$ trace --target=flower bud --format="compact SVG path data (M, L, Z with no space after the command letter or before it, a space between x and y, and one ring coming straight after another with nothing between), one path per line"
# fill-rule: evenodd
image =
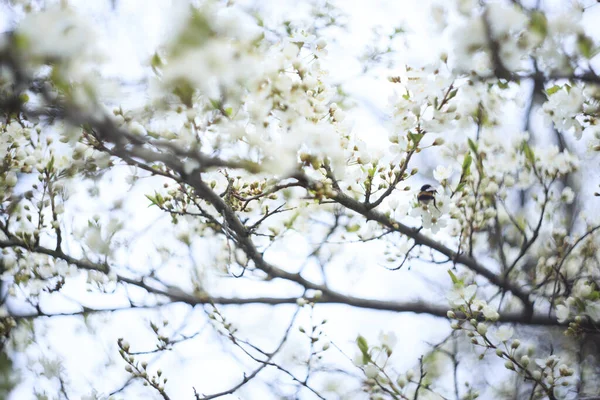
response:
M12 187L16 186L18 180L17 176L15 172L11 171L6 175L5 182L8 187Z
M482 335L482 336L486 334L488 329L486 325L484 323L480 323L477 327L477 330L480 335Z
M299 298L296 300L296 304L301 307L302 307L308 303L309 302L305 299L303 298Z
M397 380L397 383L398 385L401 389L405 387L407 383L407 381L405 377L401 375L400 375Z

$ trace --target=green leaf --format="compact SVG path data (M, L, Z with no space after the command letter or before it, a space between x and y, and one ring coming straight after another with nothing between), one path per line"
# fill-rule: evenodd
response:
M151 59L151 67L155 74L158 74L158 69L163 66L164 63L163 62L160 56L157 52L155 52Z
M361 335L359 335L356 340L356 342L362 354L368 354L368 351L369 349L367 340Z
M356 342L362 354L363 358L363 363L368 363L371 359L369 352L369 347L367 341L363 336L359 335L356 340Z
M0 398L8 398L12 390L16 385L19 381L19 377L18 370L14 368L12 361L6 354L3 350L0 354Z
M55 158L56 157L52 156L47 166L48 171L52 172L54 168Z
M593 43L592 39L584 34L580 33L577 38L577 47L582 56L588 59L592 58L593 54Z
M420 141L424 135L425 134L409 133L408 132L408 137L415 145L419 144Z
M171 50L173 56L177 56L191 48L198 48L204 45L209 38L214 35L214 33L207 17L202 11L191 7L190 17L176 40Z
M522 148L526 158L533 166L535 163L535 155L533 151L526 141L523 141Z
M478 146L472 139L468 138L468 143L469 147L474 154L477 155L478 153Z
M149 130L147 132L148 136L149 136L156 139L162 138L162 135L157 132L156 132Z
M156 200L153 196L149 195L145 195L146 198L152 203L149 207L153 205L156 205Z
M30 42L29 38L25 35L19 33L15 33L12 38L12 45L15 49L20 50L27 50L30 46Z
M177 82L175 87L172 93L179 97L182 103L191 108L193 105L193 101L194 89L189 82L181 80L182 81Z
M211 106L215 109L220 109L222 105L221 101L217 99L209 99Z
M465 155L462 166L462 177L465 178L470 175L470 168L472 161L472 157L470 152L469 152L465 154Z
M295 222L298 218L300 214L298 213L294 213L289 220L285 221L284 222L284 227L287 229L292 229Z
M447 271L450 276L452 281L454 285L459 285L461 282L451 270L449 270Z
M55 64L52 68L50 75L50 79L56 88L60 91L67 93L70 89L70 85L68 81L64 77L62 68L58 68Z
M447 102L452 99L456 96L458 92L458 88L456 88L449 92L448 97L447 95L446 102Z
M548 25L546 15L539 11L533 11L531 14L531 19L529 25L530 30L534 33L541 35L542 39L546 37L548 32Z
M265 26L264 19L258 13L254 13L253 16L255 18L256 22L259 27L263 27Z
M547 95L549 96L555 93L561 89L561 87L557 85L555 85L547 89L546 90Z
M355 224L346 227L346 231L349 233L351 233L359 231L361 226L359 224Z

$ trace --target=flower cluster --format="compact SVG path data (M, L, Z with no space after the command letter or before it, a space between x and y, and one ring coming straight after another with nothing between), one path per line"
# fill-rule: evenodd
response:
M465 286L458 280L453 291L447 296L452 309L448 311L448 318L454 320L451 325L453 330L465 332L472 344L485 349L480 358L484 357L486 350L492 350L500 358L505 361L504 365L506 369L515 371L527 381L532 381L539 385L542 394L554 396L561 393L561 389L572 384L568 377L574 376L574 370L561 362L559 356L554 354L542 359L536 359L534 364L530 362L535 353L535 347L522 345L520 339L513 339L515 329L504 324L491 331L489 324L498 320L499 316L498 312L485 301L477 298L477 286L473 284ZM452 274L453 279L457 279Z

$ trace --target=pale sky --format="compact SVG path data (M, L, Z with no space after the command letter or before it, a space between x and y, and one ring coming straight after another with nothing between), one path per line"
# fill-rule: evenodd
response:
M406 38L412 51L398 56L411 63L422 63L438 53L436 46L445 43L443 36L437 41L428 40L436 37L429 19L429 1L415 0L340 0L336 4L348 14L349 32L336 31L329 47L329 58L324 62L335 82L345 82L347 89L358 98L358 107L348 113L353 122L355 132L369 138L387 136L383 122L388 98L393 92L387 80L387 71L361 78L360 64L353 59L373 37L373 28L380 25L385 33L400 25L407 31ZM105 39L100 45L108 52L103 72L114 78L114 85L131 96L127 101L136 102L137 87L133 84L143 78L149 57L172 29L176 1L154 0L118 0L114 11L110 0L70 0L71 4L88 17ZM374 343L380 331L394 331L400 340L393 358L399 371L416 366L418 357L429 347L427 343L442 339L451 331L447 320L430 317L353 309L343 306L316 306L315 319L328 318L327 332L332 341L352 357L356 352L354 341L358 332ZM87 327L69 317L52 318L44 335L46 341L53 343L62 357L62 367L80 383L86 380L97 385L98 370L90 369L89 358L102 358L105 353L113 352L116 339L123 336L152 347L153 343L146 329L139 329L146 316L134 317L138 311L118 312L107 327L97 320ZM444 294L437 282L448 283L446 268L416 262L411 269L390 272L375 263L372 254L366 253L359 259L338 258L331 268L335 277L332 287L354 287L353 295L403 301L425 297L445 305ZM233 357L223 357L223 347L210 329L205 329L200 340L181 345L163 358L163 368L170 381L167 387L172 399L192 399L190 382L205 394L222 390L239 381L244 371ZM223 308L228 317L266 347L277 339L291 314L292 306L246 306ZM200 326L203 319L201 310L190 311L186 305L172 305L167 308L171 326L189 323L188 332ZM268 0L259 3L267 18L279 20L287 15L298 15L298 8L302 9L303 2ZM149 210L130 223L132 230L145 230L160 214ZM124 376L121 372L125 364L117 359L115 377L104 380L101 392L117 388ZM293 262L292 242L269 255L278 263ZM22 388L11 395L11 400L30 400L32 377L24 375ZM132 208L147 204L142 191L127 193ZM266 399L266 393L240 391L237 396L227 396L222 398ZM290 296L298 291L281 285L276 293L270 295ZM127 185L117 177L110 184L114 195L118 197L116 188L124 189ZM73 288L73 295L82 296L92 305L97 297ZM132 254L144 266L143 246L137 246ZM10 26L9 19L0 12L0 32ZM102 336L102 344L90 341L86 331ZM247 281L231 283L231 290L239 293ZM331 361L349 364L339 353L333 353ZM43 343L31 351L51 355ZM152 243L155 239L149 232L138 240ZM372 253L382 253L382 248L374 242ZM257 284L257 288L243 289L246 293L265 289ZM593 24L594 32L600 36L600 24ZM295 331L292 340L300 343L300 335ZM120 292L116 292L114 304L119 304ZM81 386L78 395L83 395L87 387ZM88 215L83 212L81 223L87 221ZM346 268L348 263L355 266L349 273ZM55 307L70 307L67 301ZM245 5L255 3L249 0L238 2ZM136 393L151 394L151 390L143 390ZM306 320L309 314L305 311L301 318ZM103 297L103 306L110 306ZM124 90L123 83L131 86ZM295 249L300 255L303 249Z

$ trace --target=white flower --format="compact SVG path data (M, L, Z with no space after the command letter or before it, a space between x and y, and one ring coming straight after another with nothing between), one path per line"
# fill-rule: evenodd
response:
M251 42L257 39L262 33L262 29L256 24L256 20L251 16L237 7L225 7L219 9L212 20L212 28L221 35L226 36L230 36L238 40Z
M58 58L66 58L92 52L93 48L92 44L96 42L91 31L89 22L67 8L54 7L42 12L27 14L17 29L17 33L23 36L26 40L28 53L36 56Z
M574 191L569 187L565 187L562 192L561 195L561 201L565 203L566 204L570 204L573 202L575 195Z
M498 320L500 316L499 314L494 307L488 305L484 307L482 311L485 318L491 321L496 321Z
M346 117L346 115L344 111L338 108L338 109L335 110L333 114L333 117L336 122L343 122Z
M315 41L316 37L313 35L301 30L298 29L293 32L292 33L288 39L291 42L302 44L311 44Z
M584 134L589 137L593 137L597 139L600 138L600 124L595 124L597 125L590 125L586 127L582 134L583 135Z
M520 9L513 5L506 5L498 3L491 3L488 5L489 11L490 23L492 32L494 37L498 38L510 32L517 32L522 30L527 26L529 19Z
M14 268L17 264L17 260L14 254L2 254L3 260L4 265L6 270L5 274L7 274L10 269ZM2 278L3 279L7 279L8 277L7 275L5 278L4 273Z
M146 131L145 127L138 122L137 121L133 121L129 126L129 130L132 134L137 135L146 135L147 131Z
M499 187L497 183L492 181L484 188L484 192L487 194L489 194L494 195L498 193L499 189Z
M373 379L377 377L379 374L379 369L377 366L370 364L366 366L365 365L364 370L365 374L367 378Z
M452 307L458 307L470 301L475 296L477 289L476 285L473 284L466 287L455 287L451 292L447 294L447 298L449 303Z
M65 210L64 208L64 204L57 204L54 209L54 212L58 215L63 214Z
M452 41L454 44L454 52L457 69L462 70L473 70L473 56L485 48L487 44L486 39L485 26L481 16L476 16L466 20L453 31L452 36Z
M449 292L446 296L446 297L451 307L456 308L462 306L464 303L463 299L460 295L458 291L454 290L455 291Z
M39 361L43 369L43 375L48 378L58 377L63 369L63 365L60 359L50 359L42 356Z
M573 295L577 297L584 298L586 298L591 295L592 291L592 287L584 281L581 280L577 282L577 283L573 289Z
M504 186L509 187L510 187L514 186L515 182L515 178L511 175L506 175L504 178Z
M354 355L353 362L356 366L361 366L365 364L364 361L364 355L361 353L357 353Z
M199 162L195 159L191 158L188 158L183 164L183 172L187 175L188 175L198 168L200 166Z
M464 288L463 295L466 300L470 300L475 296L477 289L477 285L476 287L475 283Z
M5 182L8 187L12 187L16 186L18 180L17 175L14 171L11 171L6 175Z
M382 346L386 347L391 350L393 350L397 343L397 338L396 336L392 331L384 333L385 332L380 332L379 336L379 340L381 341Z
M290 42L286 42L281 51L285 58L289 60L293 60L297 57L300 50L300 49L297 44Z
M569 318L570 308L565 305L558 305L556 308L556 313L557 319L559 323L563 323Z
M562 89L552 94L542 108L554 124L557 129L562 132L573 131L577 139L581 138L583 132L580 123L575 117L582 112L582 108L584 103L583 89L578 86L572 86L570 90Z
M448 165L447 167L441 165L437 166L433 173L434 178L439 182L443 182L441 181L446 180L453 174L453 169L452 165Z
M581 22L582 16L582 10L578 7L572 7L562 11L548 18L548 30L553 33L562 34L570 34L577 33L583 30L583 26Z
M85 241L87 246L92 250L97 252L101 254L108 254L110 247L110 243L107 242L102 236L100 228L96 226L93 226L88 229Z
M478 4L477 0L459 0L453 3L457 4L456 5L458 11L462 14L467 15L473 12L473 10L477 9L478 5Z
M513 328L509 326L503 325L496 330L495 335L496 339L501 342L505 342L509 340L513 335L514 334L514 330Z
M594 322L596 322L600 321L600 302L596 301L597 302L591 302L586 304L585 309L585 314L589 316Z

